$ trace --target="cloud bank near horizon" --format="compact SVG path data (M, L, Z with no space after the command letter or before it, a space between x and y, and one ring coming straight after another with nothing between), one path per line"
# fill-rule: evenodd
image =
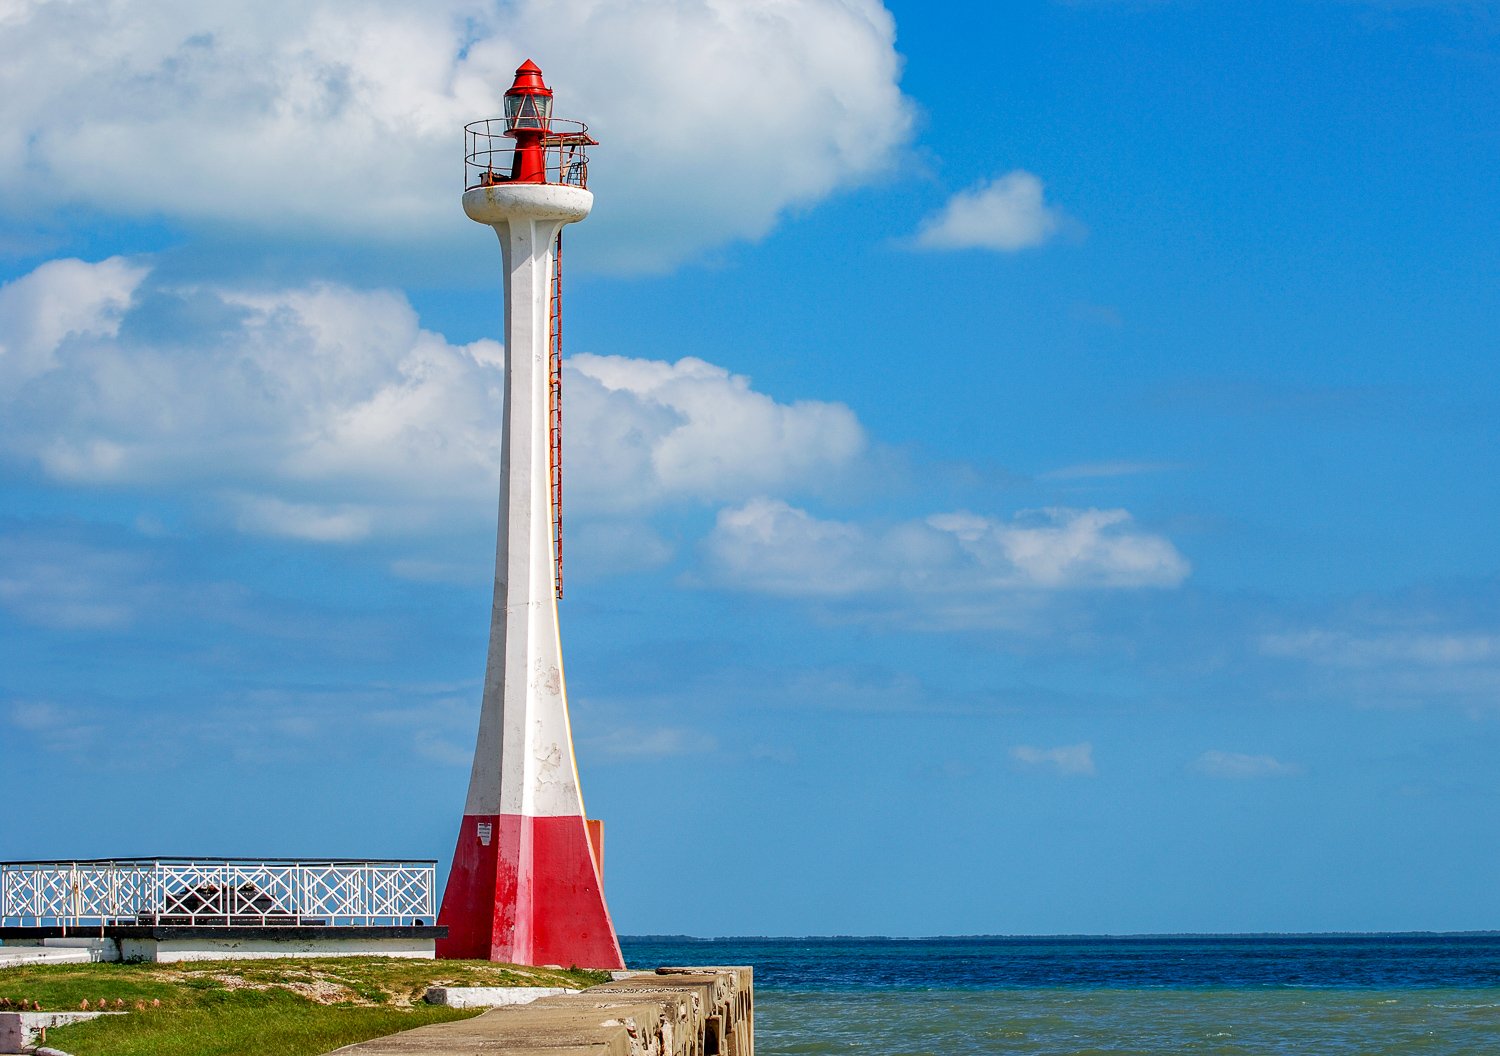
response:
M403 294L322 283L271 290L158 282L142 261L114 257L100 262L55 260L0 288L0 455L68 488L128 490L191 501L222 529L330 545L390 537L419 542L491 518L499 466L504 350L491 339L459 345L424 327ZM947 625L973 624L986 598L1040 592L1178 586L1191 567L1168 539L1137 526L1125 510L1047 508L1006 519L973 512L941 512L891 525L819 517L792 503L867 476L875 445L852 409L838 402L776 399L720 366L687 355L672 362L582 353L567 360L569 506L622 568L660 566L675 548L649 528L655 513L688 506L718 508L717 519L698 550L697 583L791 598L874 596L942 601ZM443 581L458 574L419 552L392 567L407 578Z

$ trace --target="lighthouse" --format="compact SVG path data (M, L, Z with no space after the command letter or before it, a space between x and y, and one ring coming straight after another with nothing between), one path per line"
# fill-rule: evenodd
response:
M594 144L584 125L552 117L553 95L536 64L526 61L504 97L504 118L476 121L466 127L464 211L471 219L494 228L503 257L505 379L497 554L488 652L475 753L463 817L438 920L449 934L438 942L437 956L608 969L625 967L602 890L602 828L585 816L571 735L556 605L562 592L561 429L561 230L589 215L594 197L587 187L587 147Z

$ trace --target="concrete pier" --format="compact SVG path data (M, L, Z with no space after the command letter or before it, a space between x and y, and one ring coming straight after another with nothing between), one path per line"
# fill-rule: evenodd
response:
M654 972L618 973L614 981L576 993L543 998L524 1005L495 1008L472 1019L431 1025L335 1050L344 1056L472 1056L709 1056L754 1056L753 973L751 967L683 967L658 969Z

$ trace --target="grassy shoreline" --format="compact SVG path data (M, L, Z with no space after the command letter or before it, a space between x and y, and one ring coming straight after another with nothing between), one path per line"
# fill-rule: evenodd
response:
M130 1012L48 1031L47 1045L81 1056L317 1056L337 1047L435 1022L464 1018L478 1013L425 1004L422 998L429 986L560 986L581 989L607 979L607 973L533 968L480 961L442 961L363 957L208 961L173 964L93 964L16 966L0 972L0 995L13 1003L39 1001L45 1011L68 1011L103 1006Z

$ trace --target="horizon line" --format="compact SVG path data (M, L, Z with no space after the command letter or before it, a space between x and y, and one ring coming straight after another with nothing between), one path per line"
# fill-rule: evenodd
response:
M1147 939L1361 938L1418 938L1500 937L1500 929L1475 929L1467 930L1343 931L1169 932L1091 933L992 933L913 935L857 934L785 935L738 935L702 936L679 933L647 933L619 936L621 941L654 941L667 940L705 942L755 941L875 941L898 942L989 939L1105 939L1124 940Z

